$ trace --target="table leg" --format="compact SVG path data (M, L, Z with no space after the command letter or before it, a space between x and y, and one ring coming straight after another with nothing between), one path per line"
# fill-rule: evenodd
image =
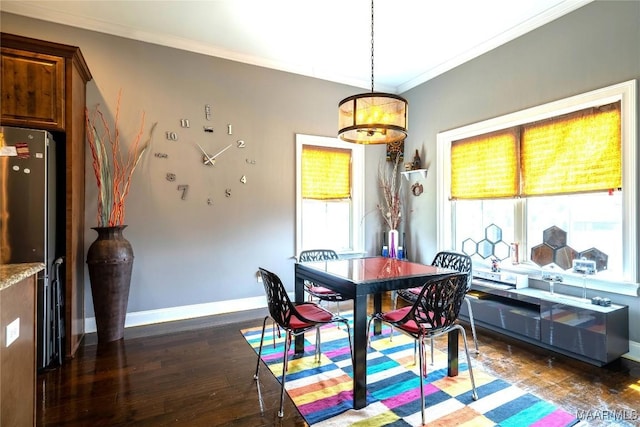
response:
M448 376L453 377L458 375L458 369L459 335L459 331L456 329L452 329L448 334Z
M381 313L382 311L382 293L379 292L373 295L373 303L374 313ZM374 335L380 335L382 330L382 322L379 320L374 320Z
M295 278L295 289L294 287L295 295L295 302L298 303L304 302L304 280L300 278L296 275ZM304 351L304 333L295 337L294 353L297 355L301 355Z
M354 297L354 314L353 337L354 354L353 377L353 405L354 409L360 409L365 407L367 403L366 401L367 379L366 374L367 362L366 358L367 354L368 341L367 320L367 295L362 295Z

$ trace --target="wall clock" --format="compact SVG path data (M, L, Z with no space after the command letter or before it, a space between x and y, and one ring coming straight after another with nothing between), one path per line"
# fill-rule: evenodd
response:
M214 175L216 169L229 171L229 167L221 167L222 163L233 157L240 158L234 163L243 165L236 171L216 175L214 181L206 187L211 190L206 196L191 194L189 184L173 171L169 170L165 171L165 180L173 185L181 201L200 200L209 205L213 205L219 200L231 198L238 185L243 186L248 184L248 167L256 164L255 159L249 159L246 155L249 144L243 139L233 139L233 124L226 124L226 131L219 138L217 133L213 139L211 134L215 134L214 126L202 125L202 133L191 128L190 119L179 119L181 131L167 130L165 134L167 142L179 144L181 149L180 161L190 160L198 162L203 174ZM169 159L169 154L157 151L153 156L158 159ZM211 120L211 107L207 104L205 108L205 120Z
M230 156L234 154L235 149L243 149L247 147L245 140L238 140L234 143L230 143L225 146L224 147L208 151L201 145L198 143L195 144L201 153L201 161L203 166L215 168L217 162L221 162L225 160L224 156L228 154ZM245 172L241 170L241 174L237 179L242 185L247 184L248 180ZM225 183L224 195L227 199L232 196L232 187ZM215 199L212 196L207 198L207 204L212 205ZM255 161L250 161L246 158L244 163L255 164ZM229 129L231 129L231 125L229 125ZM227 133L230 134L231 130Z

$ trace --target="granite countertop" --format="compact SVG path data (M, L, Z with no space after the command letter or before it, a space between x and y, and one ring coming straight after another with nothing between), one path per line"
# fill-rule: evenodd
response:
M46 266L42 263L21 263L19 264L4 264L0 265L0 291L5 289L22 280L43 270Z

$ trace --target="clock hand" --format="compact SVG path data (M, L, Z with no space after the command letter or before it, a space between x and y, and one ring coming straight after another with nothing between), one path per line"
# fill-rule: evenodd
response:
M197 143L196 144L203 154L205 159L205 164L209 164L213 165L215 162L215 156L209 156L205 150Z
M229 144L229 145L217 153L213 156L211 157L215 160L217 157L218 156L228 149L233 145L231 144Z

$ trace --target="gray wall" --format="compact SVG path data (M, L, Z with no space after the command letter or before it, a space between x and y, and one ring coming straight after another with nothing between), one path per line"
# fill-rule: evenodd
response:
M640 1L596 1L492 51L485 54L405 93L410 105L410 125L408 143L405 148L409 154L419 147L432 165L424 194L415 201L420 204L421 213L411 216L409 226L411 236L418 238L411 246L412 255L422 261L429 262L436 250L436 181L435 177L436 139L437 133L614 84L640 78ZM640 298L608 295L614 302L630 305L631 341L640 342Z
M118 88L123 88L122 121L126 136L133 135L140 111L145 109L148 122L159 122L152 149L170 154L165 161L148 155L136 173L127 207L126 236L132 243L136 255L129 307L129 313L216 302L238 310L232 301L261 296L263 292L254 275L259 265L279 273L291 288L295 233L295 181L294 133L335 136L337 101L361 89L48 23L9 14L1 14L2 31L80 46L95 79L88 85L88 106L101 103L106 111L114 108ZM435 145L436 133L616 83L640 77L640 2L596 1L405 93L410 103L410 128L404 151L410 158L417 148L430 170L422 197L407 196L404 221L409 256L417 261L430 262L436 251ZM367 147L366 248L370 255L377 252L381 226L375 206L377 201L376 177L378 165L384 155L384 147ZM193 141L203 142L214 150L240 138L247 141L248 147L239 160L225 153L213 171L203 167ZM96 235L88 228L95 225L95 184L87 159L87 248ZM612 295L613 300L631 306L631 339L640 343L640 300ZM168 171L176 173L179 182L191 184L188 200L181 201L177 189L163 178ZM245 168L249 182L243 187L238 181L244 157L256 158L257 165ZM211 124L202 119L204 104L211 104L214 113ZM168 129L180 133L179 142L166 142L164 134ZM183 117L191 120L191 130L181 130L177 121ZM214 136L201 134L201 126L212 124L216 129ZM214 194L214 206L206 206L207 188ZM225 136L227 122L233 124L234 137ZM233 196L227 200L222 194L225 187L232 187ZM86 301L88 318L94 316L89 295ZM425 54L437 40L425 40Z
M264 297L264 290L256 279L257 267L262 266L279 274L289 288L293 289L293 263L295 235L295 133L335 136L337 131L337 107L340 100L362 89L140 42L40 21L4 13L2 17L2 31L80 47L93 75L87 91L87 107L101 104L101 110L114 113L118 90L123 90L120 118L124 143L130 143L139 125L142 110L146 111L147 129L152 122L158 122L151 150L135 173L127 204L125 236L134 247L135 259L128 313L200 304L219 302L212 310L223 311L245 308L242 298ZM87 155L86 226L85 249L95 240L96 233L89 228L96 225L96 187L89 156ZM378 162L386 153L382 145L366 151L368 182L375 182ZM212 154L232 142L234 146L222 155L214 168L203 166L196 141ZM86 316L94 316L88 277L86 273ZM363 219L371 229L379 229L379 217L371 212ZM190 184L187 200L182 202L177 184ZM180 140L174 142L166 140L165 131L177 131ZM212 105L212 121L204 120L204 104ZM191 128L182 130L178 121L183 118L190 119ZM237 139L246 140L247 148L240 150L234 147ZM167 171L177 174L176 182L170 183L165 178ZM214 134L203 133L203 125L214 126ZM168 159L155 158L154 152L167 153ZM247 175L247 185L238 182L243 173ZM232 188L232 197L225 198L225 188ZM233 127L233 136L226 135L229 122ZM371 196L374 205L365 209L374 213L376 197ZM205 202L210 195L215 200L211 207ZM256 165L248 165L244 158L255 159ZM367 242L369 248L376 242Z

